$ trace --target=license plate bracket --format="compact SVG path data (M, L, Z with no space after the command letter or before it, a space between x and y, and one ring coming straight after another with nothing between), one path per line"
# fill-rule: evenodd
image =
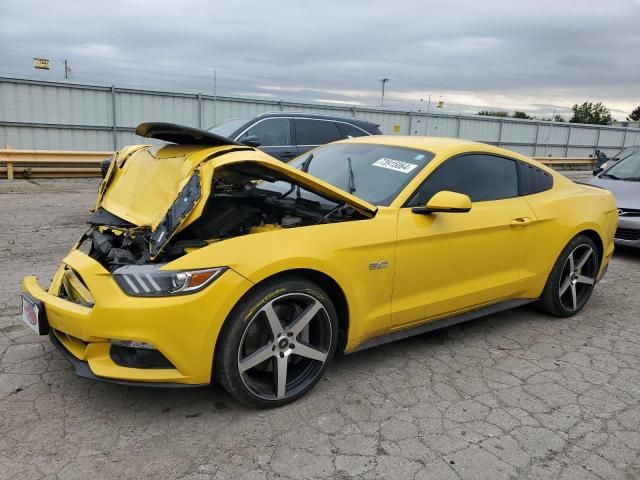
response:
M21 293L22 307L22 321L29 327L39 335L47 335L49 332L49 325L46 316L46 311L43 302L32 297L25 293Z

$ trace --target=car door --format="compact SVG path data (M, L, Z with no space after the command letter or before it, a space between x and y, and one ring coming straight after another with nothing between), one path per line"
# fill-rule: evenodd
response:
M273 117L271 118L261 119L247 129L235 139L241 143L251 137L256 137L260 144L258 148L268 154L278 159L286 162L298 155L298 149L293 139L291 119L280 117Z
M296 142L299 150L300 155L311 149L321 145L342 139L343 135L339 128L333 121L327 120L295 118L294 122Z
M394 280L392 327L397 328L488 304L516 294L521 287L522 269L532 238L533 212L525 200L518 195L518 176L516 160L482 154L469 154L450 158L432 172L405 207L400 209L397 227L396 271ZM471 211L464 213L442 213L422 214L412 213L411 206L424 206L435 193L445 190L467 194L473 201Z

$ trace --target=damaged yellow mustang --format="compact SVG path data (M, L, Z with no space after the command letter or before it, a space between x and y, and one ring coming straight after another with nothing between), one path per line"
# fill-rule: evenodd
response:
M217 380L237 400L260 407L283 405L300 398L316 384L336 352L349 352L533 302L551 315L566 317L581 311L611 258L618 213L613 197L605 190L575 183L525 156L492 146L455 139L389 136L371 136L349 139L322 146L285 165L258 150L200 130L170 124L150 123L138 126L138 135L166 142L163 146L132 146L117 152L101 185L87 231L62 262L47 291L31 275L22 282L23 320L41 335L46 334L82 377L135 385L171 387L205 385Z

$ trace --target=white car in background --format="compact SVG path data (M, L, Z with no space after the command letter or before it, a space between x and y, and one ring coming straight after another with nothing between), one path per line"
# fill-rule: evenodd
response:
M618 155L619 160L606 162L602 171L596 174L590 183L608 190L614 194L618 206L619 222L615 237L616 244L640 247L640 147L630 147L636 149L628 155Z

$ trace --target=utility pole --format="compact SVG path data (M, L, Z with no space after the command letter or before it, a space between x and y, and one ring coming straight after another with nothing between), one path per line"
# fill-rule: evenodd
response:
M71 71L71 69L68 64L68 59L65 59L63 63L64 63L64 77L65 79L69 79Z
M384 99L385 89L385 85L389 80L388 78L384 78L380 80L381 84L381 106L384 106Z
M213 75L214 87L214 125L217 125L217 70L214 69Z

